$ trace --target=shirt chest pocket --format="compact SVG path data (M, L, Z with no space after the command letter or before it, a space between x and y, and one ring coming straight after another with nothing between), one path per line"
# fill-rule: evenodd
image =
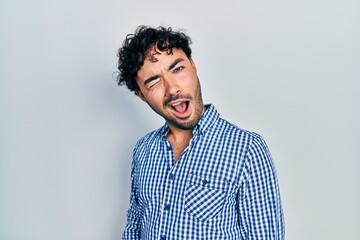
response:
M210 178L205 178L192 174L191 173L187 182L185 196L185 210L190 214L201 221L205 221L213 218L217 216L221 211L224 207L227 198L234 188L230 182L225 180Z

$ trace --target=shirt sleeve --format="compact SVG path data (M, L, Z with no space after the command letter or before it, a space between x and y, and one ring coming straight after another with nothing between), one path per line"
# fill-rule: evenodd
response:
M127 223L122 238L124 240L135 240L140 239L141 233L140 235L141 229L141 213L138 200L137 182L136 165L136 158L134 153L131 174L131 183L130 204L130 208L128 209L127 216Z
M242 238L249 240L281 240L285 239L285 231L283 214L278 183L275 168L269 151L264 140L260 136L256 134L249 147L243 174L244 180L240 188L238 199L239 220Z

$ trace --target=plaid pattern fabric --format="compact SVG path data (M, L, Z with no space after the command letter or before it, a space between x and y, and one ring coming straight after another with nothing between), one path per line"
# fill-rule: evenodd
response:
M171 144L164 138L170 129L166 124L161 128L143 137L137 144L134 150L132 168L132 181L130 203L130 208L128 212L128 221L122 239L179 240L212 239L252 239L257 240L284 239L284 222L279 190L274 164L264 140L258 134L241 129L222 119L213 105L206 105L207 110L193 131L193 137L175 164Z

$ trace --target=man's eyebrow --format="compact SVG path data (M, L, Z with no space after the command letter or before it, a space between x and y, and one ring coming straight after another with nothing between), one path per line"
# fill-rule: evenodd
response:
M179 62L184 61L184 59L183 58L179 58L177 59L169 66L168 70L170 70L176 66Z

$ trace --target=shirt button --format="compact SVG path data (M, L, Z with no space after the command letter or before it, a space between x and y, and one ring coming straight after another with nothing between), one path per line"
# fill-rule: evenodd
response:
M166 238L163 234L160 238L160 240L166 240Z
M209 182L205 179L203 180L202 181L203 186L204 186Z
M164 208L167 212L168 211L170 210L170 205L168 204L166 204Z
M172 180L174 179L174 174L169 174L169 179Z

